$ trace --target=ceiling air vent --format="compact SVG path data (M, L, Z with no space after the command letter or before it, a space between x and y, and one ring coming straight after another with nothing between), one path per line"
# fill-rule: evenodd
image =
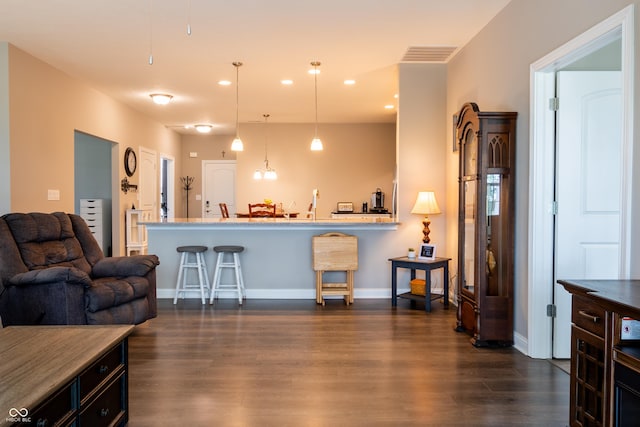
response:
M416 47L409 47L401 60L403 62L447 62L451 55L458 48L447 46L420 46Z

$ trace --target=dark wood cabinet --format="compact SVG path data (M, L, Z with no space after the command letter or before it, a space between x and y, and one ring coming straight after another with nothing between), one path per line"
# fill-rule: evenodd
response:
M572 310L569 425L573 427L636 426L640 417L640 344L638 328L640 324L636 319L640 319L640 280L558 280L572 296Z
M117 325L70 326L16 326L0 328L0 354L6 357L0 367L0 406L7 414L0 419L0 426L78 426L104 427L126 426L128 418L128 336L133 330L133 326Z
M459 189L458 282L457 293L458 305L456 330L470 332L474 346L507 346L513 344L513 259L514 253L515 137L517 112L481 112L475 103L466 103L457 115L455 135L459 149Z

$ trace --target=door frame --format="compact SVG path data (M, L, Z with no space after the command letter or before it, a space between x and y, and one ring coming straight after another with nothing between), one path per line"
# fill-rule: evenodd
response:
M631 184L633 137L634 5L630 5L534 63L530 67L530 142L529 165L530 175L529 188L528 259L528 326L526 342L520 343L527 348L526 354L534 358L552 358L552 318L547 316L547 306L553 302L554 259L554 209L555 113L548 108L548 100L555 96L555 72L578 59L621 37L622 45L622 95L623 99L622 114L622 157L625 161L622 170L620 231L621 235L621 261L620 270L622 278L629 277L631 248L630 221L632 188Z

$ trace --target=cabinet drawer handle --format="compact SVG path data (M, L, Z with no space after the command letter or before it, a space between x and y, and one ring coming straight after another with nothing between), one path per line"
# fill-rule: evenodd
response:
M99 369L98 370L99 374L103 374L109 371L109 367L106 365L100 365Z
M109 410L108 408L104 408L100 410L100 416L103 417L107 417L109 414Z
M49 425L48 419L44 418L46 419L38 419L36 422L36 426L39 427L48 427Z
M592 315L582 310L579 310L578 313L580 316L585 317L591 320L595 323L598 323L600 320L600 318L601 317Z

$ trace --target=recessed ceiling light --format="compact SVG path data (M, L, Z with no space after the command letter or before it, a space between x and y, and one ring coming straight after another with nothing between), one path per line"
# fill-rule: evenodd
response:
M385 105L384 108L387 109L394 109L395 107L394 105L388 104L389 105Z
M155 104L161 105L165 105L169 103L173 97L172 95L168 94L159 93L155 93L149 95Z
M394 94L394 98L397 99L398 99L398 94Z
M281 84L286 85L291 85L293 84L293 80L287 79L283 79L282 81L281 79Z
M344 84L347 85L353 85L357 82L355 80L351 79L346 79L348 80L344 80Z
M217 83L222 86L227 86L231 85L231 81L225 80L221 80Z

